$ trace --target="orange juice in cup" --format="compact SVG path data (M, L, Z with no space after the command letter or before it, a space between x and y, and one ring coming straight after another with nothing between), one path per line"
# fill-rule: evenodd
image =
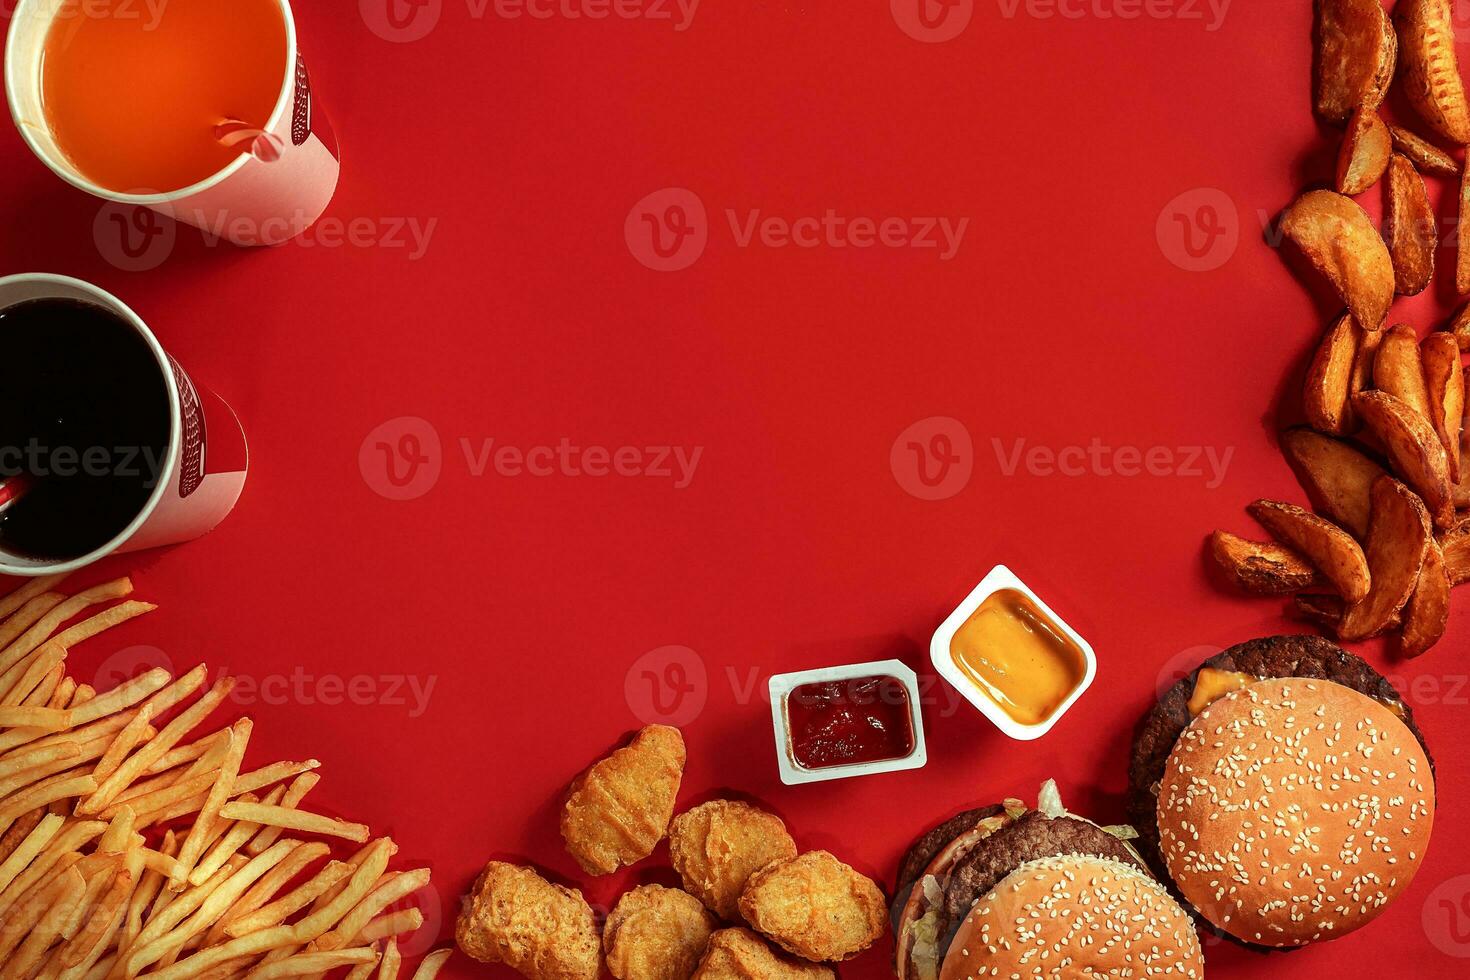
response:
M315 107L289 0L171 0L153 5L130 0L19 0L11 20L5 63L7 99L22 136L41 159L68 182L106 200L149 207L241 245L276 244L299 234L322 214L334 191L341 170L335 141L326 120Z

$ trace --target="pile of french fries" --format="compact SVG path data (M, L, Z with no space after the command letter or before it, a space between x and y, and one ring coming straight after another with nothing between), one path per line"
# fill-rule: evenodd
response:
M1462 352L1470 349L1470 306L1421 340L1409 324L1386 325L1396 296L1420 294L1434 279L1439 227L1422 175L1460 179L1457 293L1470 295L1470 168L1422 135L1385 122L1378 112L1394 83L1427 129L1456 147L1470 145L1470 103L1457 63L1451 0L1397 0L1391 21L1379 0L1315 0L1314 109L1322 120L1344 127L1333 190L1308 190L1284 212L1280 229L1339 294L1348 310L1328 328L1309 370L1302 402L1308 425L1285 432L1281 445L1317 513L1279 501L1257 501L1249 509L1274 540L1257 542L1218 530L1210 539L1210 554L1231 582L1254 594L1295 594L1293 610L1346 642L1397 630L1404 656L1421 656L1447 632L1451 588L1470 580L1470 430ZM1385 220L1382 235L1353 196L1366 192L1384 182Z
M73 646L156 607L129 599L130 580L121 579L68 596L56 590L60 576L34 580L0 599L0 980L83 980L322 977L344 968L349 978L397 977L401 961L396 939L423 925L418 908L390 909L429 882L429 870L388 871L396 846L390 838L369 839L369 829L299 808L318 780L316 760L281 762L246 771L242 765L253 726L248 718L203 735L196 732L231 692L231 678L207 686L203 665L179 677L155 668L102 693L67 676L65 661ZM443 948L425 957L413 980L431 980L451 953ZM293 835L343 839L362 845L349 859L333 860L328 842Z

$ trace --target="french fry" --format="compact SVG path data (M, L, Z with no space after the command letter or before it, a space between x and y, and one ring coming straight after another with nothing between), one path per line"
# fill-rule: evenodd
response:
M0 679L0 689L7 692L0 700L4 705L16 705L24 703L46 675L66 658L66 649L54 643L47 643L32 654L20 659ZM49 699L50 691L37 699L42 703Z
M73 770L62 773L40 782L0 804L0 831L6 829L16 819L26 812L38 806L46 806L53 802L83 795L95 791L97 784L90 775L80 774Z
M13 642L38 622L53 609L67 599L65 595L53 592L43 592L28 598L24 605L12 614L0 627L0 649L8 648Z
M1305 193L1284 212L1280 227L1286 238L1292 241L1315 268L1331 282L1359 325L1369 331L1377 331L1384 321L1395 294L1394 270L1388 248L1367 213L1352 199L1329 191L1319 190Z
M1387 126L1375 110L1359 105L1351 114L1339 154L1336 175L1337 192L1344 195L1356 196L1366 192L1381 179L1388 167L1392 149L1392 138Z
M1395 273L1396 291L1402 295L1416 295L1424 291L1432 281L1438 244L1438 221L1423 180L1408 158L1394 153L1388 168L1385 232Z
M306 976L327 972L340 967L374 962L378 961L378 954L368 947L330 952L313 952L297 954L258 968L246 974L247 980L276 980L280 978Z
M334 930L320 937L317 941L319 948L330 950L350 945L356 935L374 918L394 903L426 886L430 879L430 869L420 869L399 874L380 884L346 915Z
M398 950L396 941L390 938L381 957L379 965L378 980L397 980L401 965L401 955Z
M227 864L203 885L183 891L164 908L156 908L126 956L124 969L127 976L135 976L167 954L181 938L174 935L174 930L204 904L237 870L237 865ZM163 889L158 898L167 894L167 889Z
M1370 391L1354 396L1354 407L1366 425L1382 441L1394 470L1422 500L1437 527L1448 528L1454 523L1455 517L1447 453L1427 419L1402 401L1383 391Z
M183 736L216 708L228 695L233 686L233 680L227 677L217 682L213 688L170 722L158 735L122 764L100 787L78 806L77 815L89 815L100 811L150 765L181 740Z
M36 828L48 813L47 809L37 808L21 816L0 836L0 864L7 860Z
M62 573L38 577L29 580L18 588L0 599L0 620L6 619L37 597L48 592L54 586L60 584L70 573ZM2 640L7 645L11 638Z
M304 798L319 783L320 777L316 772L308 772L295 777L278 804L289 809L297 808ZM280 827L262 827L258 834L246 847L247 852L254 854L261 852L273 844L283 831Z
M240 851L244 844L260 829L260 825L242 821L221 821L223 833L206 854L202 856L188 876L190 884L198 884L209 877L227 859ZM279 802L284 792L283 787L275 787L263 802L272 805ZM239 802L250 803L262 802L254 795L246 793L239 798Z
M251 887L212 928L206 939L207 945L213 945L222 940L228 927L271 902L285 885L292 881L310 865L321 858L329 856L330 848L325 843L317 842L305 843L294 841L287 841L293 845L291 852ZM316 897L312 895L303 899L303 905ZM331 886L331 880L323 888Z
M168 672L160 668L148 672L120 685L107 693L88 700L84 705L73 710L75 725L82 726L94 722L131 707L168 685L170 678Z
M82 591L58 604L0 653L0 672L7 670L17 661L47 641L61 625L93 605L125 597L132 591L132 584L126 577Z
M1383 632L1408 601L1418 582L1432 534L1429 514L1424 503L1401 482L1385 476L1375 481L1372 491L1372 516L1365 550L1371 574L1371 590L1365 598L1347 608L1340 629L1341 639L1359 641Z
M182 846L179 859L182 869L180 876L172 879L169 888L180 891L186 884L185 878L202 855L210 834L220 818L220 810L231 794L253 729L251 721L247 717L235 723L228 749L211 789Z
M1333 585L1348 602L1360 602L1368 593L1370 585L1368 565L1361 547L1349 534L1334 524L1298 506L1278 501L1258 500L1248 508L1250 514L1279 541L1306 557Z
M1460 437L1466 402L1463 371L1458 344L1450 334L1437 332L1427 336L1421 344L1421 353L1430 409L1429 418L1447 453L1450 483L1457 484L1460 478L1461 454Z
M1396 126L1390 126L1390 132L1396 150L1409 159L1420 173L1426 173L1444 177L1458 176L1460 172L1460 165L1449 153L1408 129Z
M193 763L220 748L220 743L230 738L229 728L172 749L148 768L148 774L158 774L182 765Z
M286 895L249 913L234 918L225 928L224 932L234 940L279 925L288 917L326 893L329 889L348 878L356 869L344 862L333 861L321 869L314 877Z
M450 957L452 953L451 949L446 948L433 951L423 958L414 974L412 980L434 980Z
M105 950L99 947L103 940L117 928L125 911L126 902L133 889L136 870L124 867L114 873L106 891L100 898L82 929L61 952L60 962L63 967L74 968L91 960L95 962Z
M123 806L113 818L100 839L97 848L99 854L121 854L127 847L133 833L135 813L130 807Z
M33 727L50 731L60 731L70 728L72 724L70 713L66 710L38 707L0 707L0 727Z
M145 704L111 742L94 771L94 777L103 780L114 773L123 760L144 740L144 733L150 730L153 713L152 706Z
M253 823L310 833L338 837L360 843L365 842L369 836L369 830L365 825L351 823L309 812L277 806L231 802L222 807L220 814L229 819L249 821Z
M64 676L56 688L47 704L48 707L65 708L71 704L77 689L75 681L70 676Z
M44 888L44 883L62 871L81 856L78 849L101 835L106 830L106 824L99 821L68 822L45 850L8 886L0 894L0 919L4 918L12 906L38 885Z
M369 922L354 939L353 945L369 944L384 939L416 931L422 926L424 921L422 912L415 907L385 914Z
M1304 407L1309 423L1323 433L1342 434L1348 430L1349 420L1348 404L1352 371L1361 332L1349 314L1343 314L1326 332L1309 369L1303 396Z
M100 613L65 630L56 637L56 641L68 649L100 634L116 626L155 610L157 605L149 603L130 600L119 603Z
M0 961L6 961L5 972L8 976L25 977L39 964L41 957L57 938L76 904L81 901L86 887L85 881L76 868L70 868L55 879L50 887L33 901L20 903L13 920L0 927ZM20 943L18 948L11 936Z
M55 815L44 815L15 850L0 864L0 894L4 891L16 878L47 847L60 831L65 819Z

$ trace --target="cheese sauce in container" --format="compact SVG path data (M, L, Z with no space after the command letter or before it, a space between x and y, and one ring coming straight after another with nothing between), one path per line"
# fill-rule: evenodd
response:
M931 660L937 672L1008 736L1018 740L1034 740L1049 732L1094 681L1097 665L1094 650L1005 566L997 566L946 620L931 640Z

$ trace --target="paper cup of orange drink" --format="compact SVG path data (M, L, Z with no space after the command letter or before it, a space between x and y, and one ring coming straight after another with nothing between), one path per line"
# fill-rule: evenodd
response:
M245 438L234 412L216 395L193 382L134 311L108 292L81 280L47 273L0 277L0 331L10 379L0 391L0 575L40 576L70 571L112 554L184 542L209 532L229 514L242 494L249 462Z
M316 107L289 0L166 0L152 5L134 0L19 0L12 16L6 50L6 90L11 113L26 143L50 168L69 183L109 202L147 207L238 245L275 245L299 235L322 215L341 175L338 148L327 118Z

